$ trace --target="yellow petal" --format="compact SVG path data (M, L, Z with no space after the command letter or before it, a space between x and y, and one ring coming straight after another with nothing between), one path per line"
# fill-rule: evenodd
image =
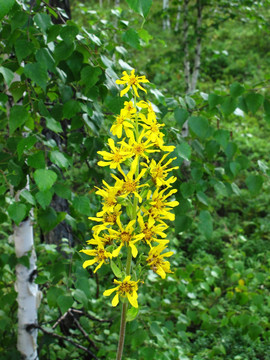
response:
M96 262L96 258L94 259L85 261L83 264L83 268L87 268L85 267L90 266L92 265Z
M112 301L112 306L115 306L113 307L117 306L118 302L119 304L119 294L117 293L114 297Z
M130 303L133 307L138 308L137 296L135 295L137 295L136 292L133 292L133 293L131 296L128 292L127 295L128 299Z
M109 289L104 291L103 295L105 296L109 296L120 287L114 287L116 288Z

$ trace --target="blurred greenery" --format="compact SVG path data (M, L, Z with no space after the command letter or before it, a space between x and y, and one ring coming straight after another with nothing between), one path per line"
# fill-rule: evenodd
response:
M104 266L96 273L82 268L83 258L79 251L90 237L92 222L87 219L101 209L99 200L94 191L103 179L110 181L109 170L96 167L97 151L103 149L111 123L123 105L115 81L123 71L135 68L138 73L145 74L151 82L148 93L155 106L159 117L166 125L166 142L176 146L174 163L181 168L173 173L178 177L176 198L181 203L175 210L175 226L169 227L170 248L175 254L171 259L173 273L164 280L150 272L139 292L139 312L135 320L128 322L124 359L193 360L211 359L248 360L270 360L270 230L269 157L270 149L269 40L269 1L203 1L202 46L200 74L196 92L187 94L184 71L183 2L171 1L167 13L162 8L162 1L103 1L70 1L72 20L55 23L66 14L42 1L32 2L8 1L0 10L0 204L0 290L0 352L2 360L21 359L15 347L17 327L17 305L15 288L15 267L18 261L27 266L28 258L16 259L12 237L14 223L18 225L33 210L33 216L38 275L36 279L43 296L38 312L39 325L38 348L40 359L114 359L118 340L120 313L101 295L113 279L112 271ZM196 35L196 7L199 1L189 1L189 28L188 39L191 66L195 55ZM70 229L72 239L63 238L52 244L46 240L46 234L64 222ZM66 209L54 208L53 203L58 197L67 203ZM166 13L170 17L171 28L162 29ZM189 135L183 138L182 127L188 121ZM74 346L70 339L86 348L89 352ZM178 4L180 4L180 19L177 27ZM19 201L15 201L14 192L20 192ZM67 315L57 324L58 319L68 311ZM29 178L29 190L24 189Z

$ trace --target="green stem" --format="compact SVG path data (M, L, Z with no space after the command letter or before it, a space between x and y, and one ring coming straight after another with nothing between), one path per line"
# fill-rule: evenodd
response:
M125 336L126 322L126 315L128 307L128 302L127 304L126 302L122 304L121 322L120 329L119 340L118 344L117 355L116 360L121 360L122 358L123 351L124 345Z

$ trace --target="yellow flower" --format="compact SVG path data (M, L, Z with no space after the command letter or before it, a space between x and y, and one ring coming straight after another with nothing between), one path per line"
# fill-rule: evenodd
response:
M117 198L121 189L121 184L117 183L113 186L108 185L103 179L102 183L106 186L102 188L103 189L97 188L96 194L97 194L103 197L103 202L102 200L103 207L102 211L101 211L97 213L97 217L102 217L105 213L114 211L114 208L117 204Z
M145 158L148 163L149 161L148 154L151 153L155 152L159 152L161 150L155 149L151 149L152 145L154 144L150 143L151 139L147 139L144 143L143 140L144 136L145 138L145 131L143 130L140 135L137 142L132 136L129 140L128 144L123 141L120 142L123 146L129 150L133 157L135 154L135 157L131 166L131 170L137 168L138 161L140 157L141 157Z
M177 158L173 158L169 159L166 163L162 165L163 160L170 154L166 153L158 163L153 159L152 159L149 167L150 169L150 173L152 177L153 182L159 187L163 186L170 187L171 187L172 182L173 184L177 179L176 177L172 176L170 178L166 179L168 175L169 172L175 169L176 169L180 168L178 166L167 169L166 169L171 162Z
M164 240L165 237L166 239L166 235L164 232L168 227L169 226L164 223L163 223L155 225L155 220L151 217L149 217L147 222L144 221L142 216L138 213L138 221L140 228L141 232L144 234L144 238L143 238L151 247L150 243L154 241L156 242L165 244L169 242L169 240ZM164 239L158 239L157 236L159 236L163 238Z
M123 146L123 145L119 148L115 147L114 140L110 138L109 140L108 138L108 144L111 149L110 153L106 151L98 151L97 153L102 156L105 161L100 161L99 160L98 165L103 167L106 166L110 166L111 169L121 169L120 164L126 160L130 155L130 154Z
M155 247L151 247L150 251L149 252L148 257L146 260L151 269L164 279L166 277L166 273L173 273L170 269L170 264L168 261L164 260L164 257L169 257L173 255L175 253L171 252L167 252L163 254L161 254L163 250L168 247L164 244L159 244L159 245Z
M121 114L117 116L114 124L112 125L110 130L112 134L118 136L116 137L120 138L122 137L123 129L124 129L127 136L127 137L131 137L133 135L133 131L131 130L133 127L133 125L127 120L129 115L127 111L124 109L122 109L120 113Z
M139 97L139 95L137 91L137 87L138 88L142 90L146 93L148 92L139 84L142 83L147 83L149 82L146 78L145 76L136 76L135 74L135 70L132 70L129 76L125 70L123 73L124 76L120 79L116 80L116 84L124 84L128 86L120 92L120 95L121 97L127 93L132 86L132 90L133 89L136 96Z
M139 182L147 170L148 169L143 169L138 176L134 179L135 168L133 168L126 174L123 172L121 172L125 180L126 181L121 180L118 178L113 174L110 175L119 183L122 182L122 186L121 193L120 197L125 197L129 195L130 194L134 194L139 200L139 202L142 202L142 199L138 192L138 189L144 186L148 186L147 184L139 185Z
M158 221L160 221L160 219L167 219L171 221L174 221L175 217L175 215L169 212L171 211L173 207L175 207L179 205L179 201L167 201L167 198L171 196L173 194L177 192L177 190L176 189L172 189L168 194L164 195L164 193L168 188L163 189L159 192L160 188L158 188L154 191L153 195L150 190L147 195L148 200L150 200L150 204L151 206L149 210L145 212Z
M119 285L117 287L104 291L103 295L106 296L110 296L113 292L117 292L113 299L112 304L115 308L119 302L119 295L125 298L127 297L129 302L133 307L138 308L138 304L137 300L138 296L137 292L138 288L138 284L139 280L135 282L130 280L131 276L127 275L123 281L119 281L115 279L114 278L114 283Z
M113 207L113 209L110 208L104 213L99 217L88 217L88 219L89 219L96 222L100 222L103 224L96 225L92 227L93 232L97 234L101 231L107 228L108 225L114 225L116 222L117 217L123 212L119 211L121 210L121 206L122 205L118 204L117 205Z
M89 250L80 250L80 252L82 252L90 256L94 256L94 258L90 260L85 261L83 264L83 268L85 268L88 266L90 266L97 262L99 263L97 267L95 268L94 273L101 267L104 262L108 262L108 259L112 258L112 254L104 249L104 246L102 242L101 241L97 241L97 249Z
M147 101L147 102L142 100L138 102L137 105L140 108L146 108L148 111L148 119L151 121L156 121L156 117L155 112L153 109L151 102L149 101Z
M118 228L119 226L119 231L113 229L109 229L109 233L117 240L120 241L120 245L112 252L112 257L117 257L119 254L123 246L129 246L131 249L132 255L135 259L138 253L137 247L136 249L135 243L142 239L145 235L141 234L136 235L134 232L134 226L136 222L136 220L134 220L130 221L124 228L120 220L120 217L118 217L117 222Z

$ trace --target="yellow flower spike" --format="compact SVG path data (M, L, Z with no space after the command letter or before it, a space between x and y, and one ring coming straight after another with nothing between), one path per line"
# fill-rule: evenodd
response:
M137 292L138 288L138 284L139 280L135 282L135 281L130 280L132 276L128 275L123 281L114 280L114 283L119 285L114 288L104 291L103 295L106 296L110 296L113 292L117 292L112 301L112 306L117 306L119 302L119 296L123 297L127 297L128 300L133 307L138 308L138 304L137 300L138 296Z
M120 93L121 98L124 95L132 88L137 98L139 95L137 89L138 88L142 90L146 93L148 92L139 84L142 83L147 83L149 82L146 78L145 76L136 76L135 74L135 70L133 69L130 74L129 76L125 70L123 73L124 76L120 79L116 80L116 84L127 85L127 87L123 89Z

